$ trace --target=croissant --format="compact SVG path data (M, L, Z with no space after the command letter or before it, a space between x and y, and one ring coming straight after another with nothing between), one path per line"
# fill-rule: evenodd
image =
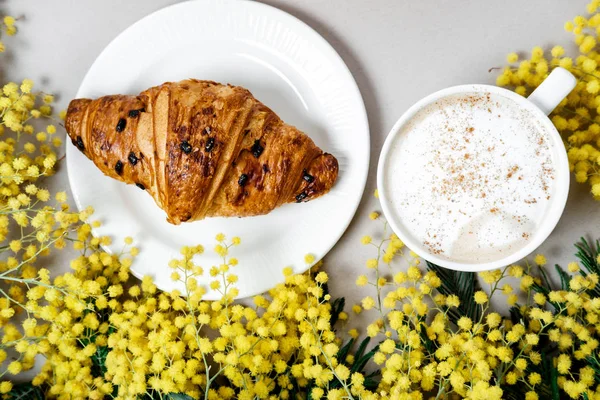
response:
M65 123L67 132L73 144L91 160L105 175L147 191L167 215L167 221L173 224L216 216L239 217L266 214L284 203L305 202L327 193L337 179L338 163L335 157L322 151L309 137L294 127L284 123L274 112L252 96L251 92L241 87L191 79L174 83L170 82L145 90L137 96L123 95L112 95L94 99L75 99L69 103Z

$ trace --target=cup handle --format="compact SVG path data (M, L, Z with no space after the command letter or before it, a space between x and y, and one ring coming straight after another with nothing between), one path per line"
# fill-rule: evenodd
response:
M561 67L555 67L548 76L530 95L527 99L530 101L540 109L548 116L558 105L573 89L577 82L575 77L568 71Z

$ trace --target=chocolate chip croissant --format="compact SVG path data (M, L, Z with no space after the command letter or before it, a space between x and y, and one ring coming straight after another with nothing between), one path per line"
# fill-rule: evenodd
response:
M148 89L137 96L119 95L106 96L96 99L74 99L69 105L66 117L66 129L74 145L96 164L104 174L147 191L167 214L167 220L174 224L216 216L239 217L265 214L284 203L308 201L329 192L337 177L338 165L336 158L318 148L309 137L294 127L286 124L272 111L241 87L191 79L175 83L167 83Z

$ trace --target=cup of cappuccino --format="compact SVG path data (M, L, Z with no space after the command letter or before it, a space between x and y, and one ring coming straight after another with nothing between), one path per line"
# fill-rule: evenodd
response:
M487 85L464 85L448 88L429 95L412 106L396 123L387 137L379 159L377 181L382 209L392 229L410 249L432 263L455 270L478 271L499 268L518 261L533 252L550 234L558 222L566 204L569 187L569 166L563 141L548 116L576 85L575 77L563 68L556 68L527 99L506 89Z

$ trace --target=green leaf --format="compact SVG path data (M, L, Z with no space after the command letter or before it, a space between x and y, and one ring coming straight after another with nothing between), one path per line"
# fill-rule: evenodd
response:
M509 400L521 400L524 398L525 394L521 388L522 387L511 385L504 385L502 386L503 394L503 398Z
M314 386L314 379L311 379L306 389L307 391L307 395L306 399L309 400L313 400L312 394L312 390ZM333 382L336 383L337 381ZM339 386L341 386L340 384Z
M562 290L569 291L569 285L571 278L571 276L567 273L557 264L556 263L555 268L560 278L561 282L561 286Z
M584 237L581 237L581 243L574 244L578 251L575 255L580 261L586 271L582 270L580 271L581 275L585 276L589 273L600 274L600 264L598 261L598 256L600 253L600 240L596 241L595 249L586 241ZM595 288L588 290L588 293L595 295L596 297L600 297L600 285L597 285Z
M375 346L372 350L365 354L366 347L370 341L369 337L362 340L357 350L353 355L354 357L354 361L352 365L347 365L345 362L347 355L351 353L352 348L356 342L355 338L350 339L338 352L336 357L338 361L350 367L351 373L358 372L366 376L363 384L365 388L373 390L378 386L378 382L375 378L380 375L380 371L376 370L369 375L367 375L362 371L368 362L378 350L379 345ZM336 379L329 383L329 388L332 389L342 387L341 383Z
M519 307L515 306L512 306L509 310L510 318L511 316L511 320L514 324L519 323L524 320L524 317Z
M594 371L594 376L596 383L596 384L600 384L600 363L597 358L596 356L589 356L587 357L586 358L587 363Z
M551 290L548 288L540 285L536 283L533 283L531 287L532 290L537 293L541 293L548 297ZM555 302L553 302L549 300L546 301L553 306L556 312L557 311L561 309L561 305ZM562 311L563 314L566 313L566 309Z
M366 337L360 344L358 349L356 353L354 354L355 360L355 361L360 358L361 358L367 346L370 341L370 337Z
M277 385L276 389L280 390L279 391L280 396L282 392L284 390L286 390L287 391L289 395L289 399L297 399L302 398L300 389L296 379L292 376L290 376L290 379L292 387L291 389L287 389L287 385L284 389L278 385ZM306 388L302 388L302 390L306 390ZM305 397L309 396L307 394ZM309 384L310 386L310 381Z
M376 389L377 388L379 384L379 380L374 378L380 377L379 376L381 371L377 370L366 376L364 381L363 384L365 388L372 391Z
M460 300L460 304L458 308L447 308L447 314L451 322L455 324L463 316L468 317L473 321L479 320L481 309L475 302L474 298L474 294L479 288L475 273L471 272L456 271L443 268L433 263L427 262L428 271L434 271L441 281L441 286L437 289L441 294L448 295L457 295Z
M106 358L109 352L108 347L104 346L98 346L95 353L91 356L92 366L92 376L97 377L103 377L107 370L105 363L106 363Z
M537 293L541 293L547 296L550 291L547 287L540 285L539 284L534 282L531 287L531 289Z
M332 307L330 321L330 326L333 327L338 320L340 314L343 310L345 305L345 298L341 297L343 298L338 298L332 302Z
M546 351L542 350L541 355L542 362L541 367L542 385L546 386L546 388L550 390L550 395L552 400L560 400L560 396L558 384L557 380L558 378L558 373L557 369L553 366L552 356L547 353Z
M426 349L429 354L433 354L435 351L435 345L433 341L428 337L426 330L422 324L418 326L418 328L421 339Z
M350 350L354 344L356 339L352 338L342 347L341 347L336 356L336 359L340 362L345 364L345 360Z
M583 236L581 239L581 243L574 244L578 251L575 255L580 261L589 273L600 273L600 266L597 260L597 255L600 251L600 240L596 240L596 249L593 249Z
M552 400L560 400L560 396L558 382L558 372L556 367L552 366L550 368L551 373L551 377L550 381L552 392Z
M543 280L543 287L549 291L553 286L548 278L547 273L546 275L545 269L540 266L539 268L538 266L538 270Z
M376 345L372 350L367 353L357 360L355 358L355 361L351 369L351 373L357 372L361 372L364 368L368 362L374 355L378 350L379 346L380 345Z
M322 301L326 295L330 294L329 292L329 288L327 283L324 283L322 286L322 294L319 300Z
M31 382L27 382L14 385L11 391L6 395L6 399L13 400L44 400L45 398L43 390L39 386L34 386Z
M170 393L165 396L165 399L170 400L193 400L195 399L186 394L182 393Z

